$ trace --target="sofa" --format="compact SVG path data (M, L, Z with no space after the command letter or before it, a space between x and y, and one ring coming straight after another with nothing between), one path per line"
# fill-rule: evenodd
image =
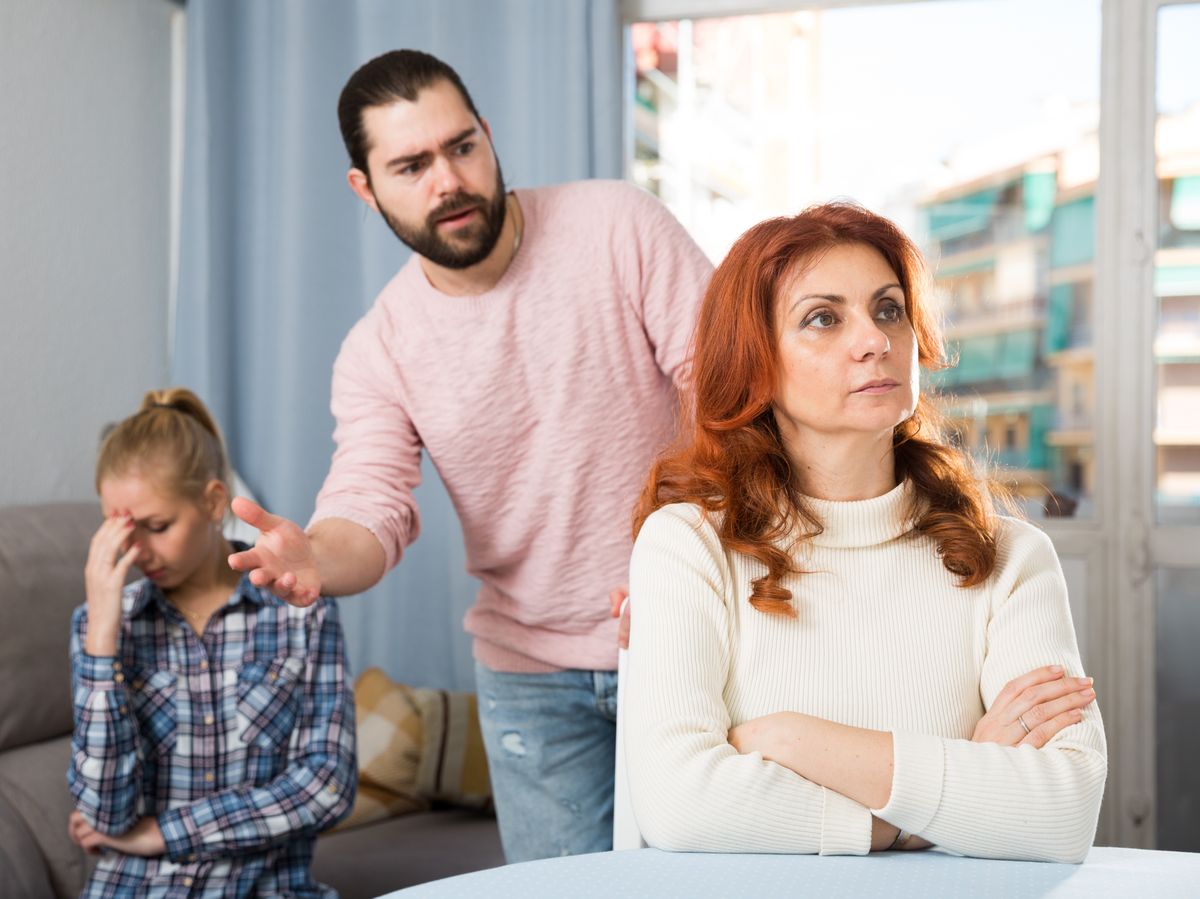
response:
M97 503L64 503L0 508L0 894L27 899L78 896L94 861L67 838L66 822L72 806L66 783L72 725L68 644L71 611L84 600L83 570L90 539L101 519ZM486 813L443 807L399 816L319 836L313 870L318 880L338 890L344 899L375 896L416 883L504 864L495 819Z

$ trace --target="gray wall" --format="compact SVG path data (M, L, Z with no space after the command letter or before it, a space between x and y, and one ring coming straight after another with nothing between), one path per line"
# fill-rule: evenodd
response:
M104 423L131 413L145 389L166 383L167 365L171 55L171 18L180 8L167 0L0 0L0 504L93 497L91 473L98 433Z

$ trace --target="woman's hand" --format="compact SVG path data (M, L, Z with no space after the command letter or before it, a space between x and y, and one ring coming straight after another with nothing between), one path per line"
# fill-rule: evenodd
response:
M933 844L923 838L910 833L902 846L894 845L900 834L899 828L874 816L872 818L871 851L913 851L931 848Z
M128 832L119 836L104 835L90 826L79 811L73 811L69 817L68 826L69 835L72 840L92 855L98 855L105 849L111 849L129 855L152 857L164 854L166 850L165 842L155 816L142 817Z
M1039 749L1063 729L1082 721L1082 710L1097 698L1090 677L1066 677L1061 666L1046 666L1010 681L999 694L989 710L977 724L971 739L975 742L991 742L1006 746L1029 745Z
M133 519L126 513L115 513L104 521L91 540L88 557L85 567L85 583L88 619L84 650L91 656L112 656L116 654L122 619L122 593L127 574L140 549L137 543L130 544L129 539L134 527Z

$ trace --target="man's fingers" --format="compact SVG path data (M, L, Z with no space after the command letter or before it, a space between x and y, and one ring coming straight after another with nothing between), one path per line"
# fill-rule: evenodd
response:
M258 566L255 563L256 554L253 548L250 550L237 552L230 554L227 558L227 563L231 569L239 571L248 571Z
M293 572L287 572L277 577L274 572L264 569L253 569L248 576L251 583L258 587L264 587L281 600L293 605L302 607L312 605L319 596L319 590L298 586L298 578Z
M621 606L629 594L627 585L612 589L609 594L610 606L610 617L618 617L621 613Z
M231 554L227 560L232 569L242 571L267 570L273 570L278 563L277 558L262 546L256 546L249 549ZM272 579L276 576L272 573Z
M289 592L288 596L279 596L290 604L299 607L304 607L312 605L317 599L319 594L316 590L310 589L297 589Z
M261 531L265 531L275 527L285 520L280 516L271 514L259 505L248 498L239 496L234 498L231 503L231 509L238 518Z
M277 572L271 569L265 568L255 568L250 571L248 576L250 581L254 586L261 587L266 587L275 592L277 580Z

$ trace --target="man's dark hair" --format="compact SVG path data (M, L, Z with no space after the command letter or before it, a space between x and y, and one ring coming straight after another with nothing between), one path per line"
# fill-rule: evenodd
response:
M479 114L465 86L453 68L434 56L417 50L403 49L388 52L367 62L353 73L342 90L338 103L338 117L343 140L353 166L369 176L366 158L369 148L363 124L363 111L370 107L387 105L402 100L415 103L420 91L444 79L457 89L470 112L479 120Z

